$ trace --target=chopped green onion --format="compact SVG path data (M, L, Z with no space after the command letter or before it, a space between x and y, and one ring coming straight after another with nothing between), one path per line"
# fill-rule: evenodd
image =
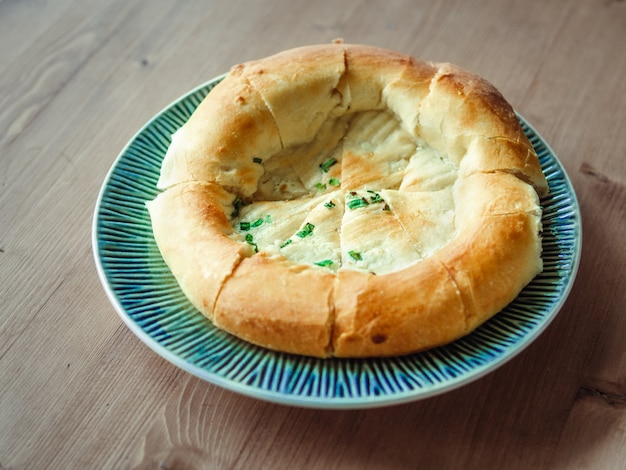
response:
M377 203L383 203L385 202L383 198L380 195L380 194L372 190L367 190L368 193L372 194L371 198L370 196L370 200L372 204Z
M381 194L375 193L374 194L374 195L370 197L371 204L372 203L380 203L384 202L384 201L380 195Z
M367 206L369 204L367 200L364 198L356 198L349 200L347 203L348 208L351 210L357 209L358 208Z
M301 231L297 232L296 235L301 238L303 238L309 236L313 234L313 230L315 227L314 225L310 223L306 223L304 227Z
M236 196L232 203L233 205L234 210L231 214L231 217L234 218L238 217L240 213L241 208L242 208L250 204L250 202L247 202L239 196Z
M256 243L254 242L252 234L248 233L245 237L245 241L250 245L253 246L255 252L258 252L258 247Z
M336 205L333 200L327 201L329 202L324 203L324 206L329 209L331 209L335 207Z
M328 259L322 261L314 263L316 266L326 267L330 266L335 263L332 260Z
M316 184L316 188L320 191L322 191L326 190L326 184L322 183L323 182L319 182Z
M331 167L337 163L337 160L334 158L330 158L322 164L319 165L322 171L322 172L327 173Z
M263 160L261 159L263 158L255 157L253 159L254 164L255 163L261 164Z
M253 222L245 221L240 222L239 226L240 230L245 231L258 227L264 223L271 223L272 219L270 214L269 214L264 217L258 219Z
M239 216L240 209L245 205L244 201L238 196L234 198L233 204L234 210L230 216L234 218Z
M328 184L331 186L335 186L333 187L340 186L340 180L336 178L330 178Z
M349 251L348 253L351 258L356 261L358 261L362 260L362 256L360 252L353 251Z
M291 239L289 239L285 241L280 247L281 249L291 244L294 241Z

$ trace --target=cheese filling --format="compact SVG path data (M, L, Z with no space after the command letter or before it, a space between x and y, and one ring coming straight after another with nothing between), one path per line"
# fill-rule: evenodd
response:
M376 110L346 115L326 121L312 142L290 147L266 159L251 157L263 169L255 194L247 200L239 199L230 219L235 237L250 247L250 254L260 251L283 255L291 261L334 271L345 269L384 274L400 270L429 256L450 242L455 236L453 189L459 170L447 159L430 146L405 131L392 113L386 110Z

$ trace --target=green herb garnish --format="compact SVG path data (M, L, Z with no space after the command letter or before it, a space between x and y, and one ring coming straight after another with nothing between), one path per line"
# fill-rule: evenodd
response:
M326 184L322 183L323 182L319 182L316 184L316 188L320 191L322 191L326 190Z
M318 166L321 168L322 172L327 173L331 167L337 163L337 160L334 158L330 158L323 163Z
M234 210L230 216L234 218L239 216L240 209L245 205L245 202L238 196L233 200L233 204Z
M380 195L380 194L375 192L375 191L368 190L369 193L373 195L370 197L370 201L372 204L385 202L384 201Z
M359 197L352 199L347 202L347 205L350 210L353 210L358 208L367 206L369 204L367 200L364 198L357 198Z
M318 262L314 263L316 266L326 267L330 266L335 263L331 260L329 259Z
M254 241L252 234L248 233L245 237L245 240L249 245L253 246L255 252L258 252L258 248L257 244Z
M291 244L294 241L291 239L289 239L285 241L280 247L281 249Z
M239 226L241 231L247 231L251 229L252 228L256 228L263 224L264 223L271 223L272 219L270 214L269 214L264 217L258 219L253 222L245 221L240 222Z
M353 251L349 251L348 253L351 258L356 261L358 261L362 260L362 256L360 252Z
M262 159L262 158L257 157L253 157L253 162L259 164L261 164L263 160Z
M328 182L329 185L335 187L340 186L340 180L336 178L330 178Z
M297 232L296 235L301 238L303 238L312 235L315 227L314 225L310 223L306 223L304 227L301 231Z
M326 209L331 209L335 207L336 205L333 200L327 201L329 202L324 203L324 207L328 208Z

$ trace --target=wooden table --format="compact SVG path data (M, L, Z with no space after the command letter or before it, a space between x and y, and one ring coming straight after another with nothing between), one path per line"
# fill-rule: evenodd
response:
M368 1L358 0L290 1L282 0L210 2L164 0L58 1L50 2L0 2L0 395L0 468L481 468L626 468L626 279L626 77L626 2L619 0L559 1ZM436 397L387 408L339 411L304 409L265 402L226 391L184 372L151 351L126 327L109 302L96 273L91 244L92 217L99 189L116 156L137 130L169 102L237 63L299 45L328 42L336 38L395 49L422 58L456 63L489 79L550 143L567 170L579 197L584 230L583 253L577 280L559 316L533 344L498 370L471 384Z

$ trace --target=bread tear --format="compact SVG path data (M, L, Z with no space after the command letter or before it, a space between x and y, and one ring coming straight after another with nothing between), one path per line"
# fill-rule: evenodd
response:
M207 317L212 318L215 303L223 284L243 258L250 255L249 248L230 238L232 230L225 213L231 211L234 197L218 186L204 183L182 183L163 192L154 200L146 203L151 218L155 239L164 259L191 303Z
M483 136L474 136L468 143L467 150L460 163L459 171L462 176L478 172L486 173L499 171L514 175L532 186L539 196L544 196L548 191L548 186L537 157L529 142L498 136L487 137Z
M457 338L459 331L466 331L466 314L464 304L458 293L456 286L443 266L434 257L423 261L412 267L383 276L377 276L359 272L341 271L338 276L335 291L336 318L333 336L335 355L339 357L361 357L405 354L447 343ZM446 312L444 321L441 317L441 310ZM421 294L428 291L427 297Z
M234 75L227 77L212 90L198 107L184 126L175 133L162 164L161 172L157 187L162 190L179 183L192 181L211 182L227 187L237 188L238 195L251 196L256 188L263 169L253 160L256 158L265 159L279 151L282 147L277 128L269 111L261 98L245 79Z
M530 282L542 268L541 257L541 246L537 236L539 230L537 218L532 214L520 213L514 214L483 215L478 217L472 222L463 226L464 233L472 236L458 237L451 243L437 253L437 258L444 264L458 286L469 314L468 323L470 329L474 329L510 303L524 286Z
M242 74L260 94L270 110L278 128L284 148L312 141L327 117L341 114L348 104L342 102L343 96L337 91L344 73L344 52L341 44L323 49L305 47L286 51L261 61L251 61L242 66Z
M329 353L328 348L330 341L332 312L329 306L335 276L327 272L295 265L279 255L269 255L265 253L259 253L251 257L244 259L225 283L216 304L213 322L218 327L252 343L268 348L292 353L321 357L327 357ZM276 300L278 293L289 296L293 301L278 306Z

